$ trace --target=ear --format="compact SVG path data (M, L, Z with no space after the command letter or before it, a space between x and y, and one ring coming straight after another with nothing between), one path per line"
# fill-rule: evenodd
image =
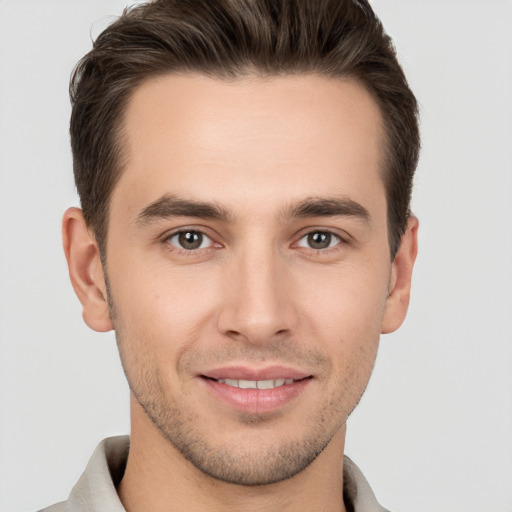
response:
M64 213L62 225L63 246L68 265L70 279L75 292L82 305L84 322L92 329L100 332L104 332L114 329L110 316L107 299L106 286L97 243L87 226L81 210L77 208L70 208Z
M416 217L410 216L408 223L399 248L392 264L389 287L389 294L386 302L385 311L381 328L382 334L390 333L399 328L405 319L409 304L412 274L414 264L416 259L418 248L417 236L419 223Z

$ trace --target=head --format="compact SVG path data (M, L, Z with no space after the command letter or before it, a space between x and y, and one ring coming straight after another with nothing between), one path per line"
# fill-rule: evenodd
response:
M420 146L416 102L397 59L392 42L366 0L319 0L311 1L221 0L213 2L206 0L182 1L158 0L128 10L98 37L92 50L78 64L71 79L70 91L73 108L70 127L76 185L86 221L92 229L105 259L110 197L123 170L124 157L123 120L127 104L136 89L147 80L170 73L193 72L228 80L250 76L264 77L309 74L355 81L369 92L379 107L385 126L381 172L386 191L390 254L394 258L409 217L412 183Z
M73 110L71 128L76 179L84 213L68 212L64 224L64 240L73 284L83 305L85 321L95 330L115 329L123 365L131 388L133 439L166 439L169 457L185 457L195 468L222 481L247 485L273 483L292 477L320 459L341 453L345 421L361 397L373 369L380 333L394 331L405 318L416 247L416 222L409 212L411 184L418 151L416 105L387 36L366 2L344 1L184 0L151 2L128 11L98 38L92 51L79 64L72 81Z

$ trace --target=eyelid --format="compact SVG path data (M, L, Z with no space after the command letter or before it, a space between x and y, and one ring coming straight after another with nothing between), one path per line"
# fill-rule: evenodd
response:
M213 240L205 234L197 231L188 230L184 233L199 233L202 238L200 246L196 248L190 249L185 248L180 246L178 241L176 244L173 241L173 239L178 238L183 234L183 232L179 232L172 235L167 238L168 243L181 250L184 250L192 252L209 247L213 244Z
M211 230L201 226L181 226L168 231L164 234L161 237L162 242L171 246L173 250L182 252L190 255L199 251L206 250L215 247L222 247L222 244L216 241L216 237L211 234ZM177 245L170 243L170 240L174 237L187 232L194 232L201 233L203 237L207 238L210 241L209 246L195 249L186 249Z
M342 246L351 244L352 238L349 234L341 230L329 227L309 227L299 231L294 238L295 238L295 242L293 242L292 247L299 247L299 248L317 252L323 252L327 253L338 249ZM298 245L301 240L314 233L327 233L338 239L338 243L330 247L322 249L317 249L310 247Z
M334 247L343 241L340 236L334 233L326 231L312 231L300 237L296 243L301 247L307 248L315 250L313 247L309 247L306 245L301 245L300 242L306 239L312 234L318 234L320 233L329 235L336 240L337 238L337 242L333 245L329 245L328 247L321 249L316 249L319 250L325 250L330 249Z

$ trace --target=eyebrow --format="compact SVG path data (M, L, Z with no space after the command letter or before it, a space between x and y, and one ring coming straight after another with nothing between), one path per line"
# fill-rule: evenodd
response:
M156 220L177 217L189 217L223 221L227 223L233 222L234 216L225 208L210 202L197 201L181 198L171 195L165 195L143 209L136 217L136 223L141 226L145 226ZM336 198L326 198L310 197L296 204L293 204L284 210L282 217L286 219L293 218L316 217L330 217L339 216L354 217L369 222L370 215L367 209L355 201L346 197Z
M370 215L368 210L359 203L347 197L333 198L310 197L294 205L291 205L285 212L284 217L298 218L305 217L327 217L342 216L358 218L366 222L370 222Z
M225 209L212 203L206 202L189 200L170 195L165 195L152 203L141 211L136 218L136 223L142 226L146 225L157 219L165 219L175 217L190 217L223 221L228 222L232 221L232 215Z

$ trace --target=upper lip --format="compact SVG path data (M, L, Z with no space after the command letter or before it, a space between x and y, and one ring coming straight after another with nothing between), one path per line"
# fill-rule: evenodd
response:
M221 367L205 371L199 375L217 380L222 379L247 380L252 381L286 379L300 380L311 376L311 374L295 369L289 367L276 365L263 368L257 368L238 365L240 366L229 366Z

